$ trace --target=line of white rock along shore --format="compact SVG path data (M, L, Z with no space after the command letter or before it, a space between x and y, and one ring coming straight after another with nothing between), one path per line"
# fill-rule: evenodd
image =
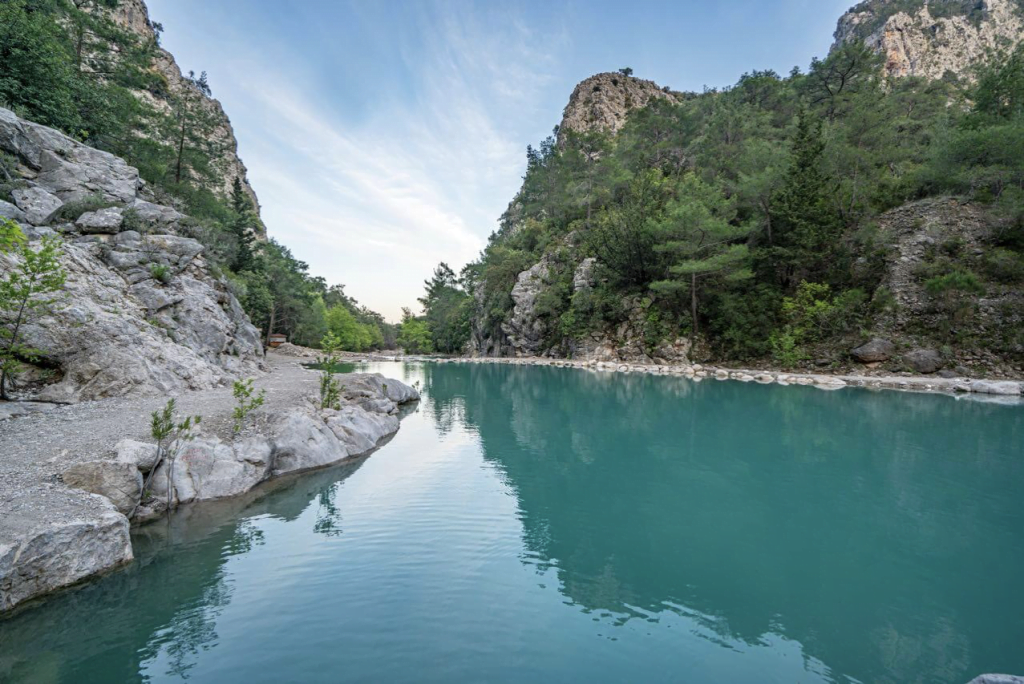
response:
M922 392L963 393L1017 397L1024 395L1024 382L1011 380L992 380L961 378L886 376L838 375L794 373L774 371L728 369L698 364L688 365L646 365L642 364L558 359L535 357L467 357L449 358L405 357L405 360L421 359L441 363L500 364L564 367L595 371L680 376L699 381L705 379L730 380L768 384L813 386L822 389L840 389L847 386Z

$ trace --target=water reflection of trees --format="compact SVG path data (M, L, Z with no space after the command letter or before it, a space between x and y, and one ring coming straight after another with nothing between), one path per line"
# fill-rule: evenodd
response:
M0 681L51 682L130 682L143 680L142 667L165 653L167 671L158 673L187 678L198 653L217 644L216 620L223 608L233 599L224 566L230 557L248 553L263 542L263 532L253 521L263 515L287 521L296 519L311 505L321 508L314 525L329 533L340 532L340 516L333 506L333 493L340 483L359 468L363 460L318 472L278 481L242 497L187 507L167 520L144 526L134 537L136 561L123 570L46 600L42 605L0 622ZM332 516L324 507L325 496L334 512Z
M1007 482L1021 482L1024 462L1006 453L1024 437L1020 411L932 396L706 382L698 384L675 378L482 365L428 368L426 379L432 414L447 419L457 405L470 429L478 431L485 456L505 473L519 500L527 562L557 567L563 594L586 609L628 615L637 610L656 614L675 604L700 612L721 635L754 644L770 631L787 635L839 673L870 681L965 681L979 669L1021 670L1024 663L1005 660L1024 639L1021 598L999 593L1017 585L1016 570L1024 563L1018 529L998 521L1024 517L1020 494Z

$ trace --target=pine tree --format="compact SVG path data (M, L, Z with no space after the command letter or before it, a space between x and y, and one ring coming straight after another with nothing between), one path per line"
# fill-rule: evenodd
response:
M748 247L743 241L751 234L750 225L736 222L736 211L733 203L726 199L719 189L704 182L691 172L681 180L677 198L667 205L664 218L658 228L663 241L657 249L670 255L674 262L669 269L672 278L654 282L650 287L657 292L674 294L689 292L693 335L699 334L699 293L701 284L712 278L733 282L751 278Z
M231 203L234 216L229 227L237 242L237 249L231 268L237 272L253 269L255 265L254 260L255 225L258 219L252 209L252 204L250 199L244 191L239 177L235 177L232 187Z
M765 267L773 273L775 281L785 290L789 290L802 279L814 280L821 276L828 262L828 256L841 230L841 225L828 199L832 183L822 168L823 143L820 121L814 121L809 113L805 111L800 114L790 157L790 163L782 188L774 202L775 212L768 249L763 250Z

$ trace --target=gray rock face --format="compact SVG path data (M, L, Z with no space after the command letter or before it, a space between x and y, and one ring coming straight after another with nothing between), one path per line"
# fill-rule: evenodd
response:
M1020 396L1024 390L1024 383L1015 381L998 381L976 380L971 382L970 387L971 391L976 393L1009 396Z
M186 217L173 208L160 205L140 199L137 199L130 207L141 222L150 227L159 229L169 227L174 225Z
M83 579L122 565L133 560L128 520L106 499L81 492L77 496L94 499L89 504L93 510L90 514L66 519L55 518L53 506L59 506L59 502L32 495L30 501L19 500L3 502L3 528L0 532L0 613L26 600L73 584Z
M24 220L33 225L44 225L50 218L63 204L60 199L43 188L37 187L30 187L26 188L18 188L11 192L18 208L22 211ZM0 108L0 114L4 111Z
M864 344L850 351L852 357L862 363L873 363L886 361L892 357L895 353L895 345L888 340L880 338L875 338Z
M274 428L273 449L275 455L274 474L279 475L324 466L340 461L349 455L347 451L327 425L311 409L295 408L279 418Z
M25 232L33 240L55 230L65 235L62 263L68 274L62 300L48 317L34 320L24 327L25 343L40 350L48 366L59 368L55 382L36 391L37 399L65 402L135 394L171 393L186 389L203 389L258 371L263 354L259 332L252 326L225 280L212 277L203 258L203 245L194 239L172 234L182 214L138 197L138 172L116 157L87 147L51 129L18 119L13 113L0 108L0 149L17 156L35 175L32 185L12 192L27 221L41 227ZM125 214L124 205L82 214L73 225L45 226L63 202L93 194L133 208L135 225L156 234L142 235L134 230L121 231ZM0 256L0 268L14 266L13 256ZM166 272L161 283L153 278L156 267Z
M1002 674L984 674L973 679L967 684L1024 684L1024 677Z
M946 7L934 9L925 0L897 5L886 0L867 0L854 7L840 19L835 36L836 46L859 38L883 56L885 73L891 77L918 76L933 79L942 78L947 72L973 80L973 66L985 59L991 50L1016 46L1024 34L1024 20L1018 4L1011 0L983 0L962 4L958 11L949 14L949 3L940 3Z
M399 381L387 378L378 372L374 374L362 374L346 375L343 380L344 384L343 393L346 399L353 400L359 397L382 397L391 402L391 406L387 407L383 412L390 413L398 409L396 405L418 400L420 396L417 390Z
M595 130L616 133L624 124L630 111L642 108L655 99L678 101L680 95L657 85L652 81L626 76L619 73L599 73L584 80L576 86L564 111L560 130L582 132Z
M574 274L573 285L573 291L577 292L591 289L595 283L595 278L594 273L596 268L597 262L596 258L590 257L580 262Z
M0 218L12 219L20 223L22 222L26 222L26 217L23 211L15 205L0 199Z
M933 349L915 349L903 355L903 360L906 365L910 367L913 371L924 374L929 374L934 373L941 369L944 364L944 360L939 352Z
M537 298L547 289L553 270L557 264L557 257L550 252L545 254L537 264L519 274L511 292L514 303L513 313L508 322L502 325L502 329L510 344L517 354L526 355L538 355L543 351L548 333L548 325L536 313Z
M85 213L78 217L74 225L84 234L112 234L120 231L123 220L123 209L119 207L111 207Z
M0 108L0 147L19 158L24 164L36 172L35 183L65 202L97 194L108 200L126 203L133 201L141 184L138 171L116 156L87 146L72 139L51 128L20 119L11 111Z
M173 506L195 501L219 499L240 494L250 490L269 476L271 461L271 448L267 439L255 438L232 444L223 442L216 438L200 438L185 444L173 463L162 462L153 475L151 486L153 496L158 503L166 504L169 482L172 490L170 500Z
M121 514L129 514L141 498L143 483L142 474L134 464L114 461L89 461L76 464L65 470L62 476L64 481L68 486L103 496L110 500Z
M351 456L363 454L375 448L379 441L397 432L400 422L396 415L367 410L359 406L345 406L339 411L328 412L326 424L347 454Z

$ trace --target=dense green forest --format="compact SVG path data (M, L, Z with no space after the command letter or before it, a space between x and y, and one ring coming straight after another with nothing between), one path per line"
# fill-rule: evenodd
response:
M343 287L309 275L307 266L276 240L258 240L255 236L264 232L254 206L236 178L231 194L217 193L225 184L214 133L216 123L201 100L212 95L205 74L188 76L188 86L176 92L152 65L158 45L144 41L113 23L107 11L117 6L117 0L3 0L0 4L0 103L24 118L59 129L89 145L118 155L137 168L160 202L174 206L190 217L181 228L184 233L204 243L211 268L225 276L254 324L262 330L284 333L296 344L316 346L328 330L334 332L345 350L376 349L395 346L397 328L346 295ZM8 199L16 178L13 160L0 158L0 198ZM148 104L144 92L170 104L167 112Z
M929 196L955 195L986 206L997 226L981 254L969 254L954 244L941 245L918 278L952 317L969 316L987 282L1024 283L1024 48L993 58L974 84L909 78L884 80L879 57L861 43L851 43L785 77L770 71L746 73L734 87L661 99L631 114L618 135L559 131L528 152L524 185L479 260L466 266L457 280L443 264L423 299L431 332L445 339L444 351L459 349L469 340L469 317L486 333L497 336L511 316L515 278L547 254L555 256L553 282L538 298L537 313L548 322L549 348L571 354L574 340L588 332L614 328L627 317L627 302L643 301L650 345L679 334L699 338L710 357L721 359L773 359L789 366L809 356L809 348L859 332L895 303L881 282L890 252L875 220L884 211ZM585 257L597 257L598 275L595 288L573 293L574 268ZM1024 332L1016 328L1001 337L999 354L1020 356ZM963 325L943 339L944 344L979 343Z

